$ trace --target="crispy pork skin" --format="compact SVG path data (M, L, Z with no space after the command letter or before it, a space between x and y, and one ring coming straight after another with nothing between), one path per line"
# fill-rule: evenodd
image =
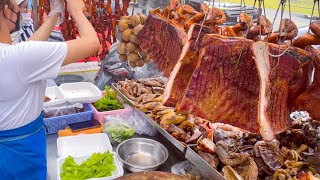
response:
M290 126L289 113L287 102L288 98L290 84L298 71L301 70L301 60L296 58L307 58L308 54L301 56L301 52L297 52L295 48L291 48L285 52L278 64L278 58L274 58L268 55L266 51L266 45L270 53L278 54L278 46L274 44L267 45L263 42L255 42L246 39L225 37L211 34L212 35L205 35L202 42L197 66L189 82L188 87L183 96L177 104L176 110L181 113L191 113L202 118L208 119L214 122L220 122L230 124L255 133L260 133L265 140L272 140L275 134L279 133L285 130ZM284 51L285 47L281 46L280 53ZM241 57L238 58L241 53Z
M194 71L196 67L198 59L199 54L199 50L202 39L204 35L212 33L212 31L209 27L203 26L202 29L200 24L193 24L190 28L188 32L188 38L187 42L184 46L179 60L175 66L170 76L165 90L163 102L165 106L174 107L179 99L183 97L183 90L185 90ZM201 30L201 34L200 31Z
M149 58L152 59L155 64L157 64L159 70L163 72L165 76L169 77L171 72L178 61L180 56L182 52L182 49L187 39L187 35L184 28L168 20L157 13L151 11L149 14L144 27L140 32L137 37L139 41L141 49L148 54Z

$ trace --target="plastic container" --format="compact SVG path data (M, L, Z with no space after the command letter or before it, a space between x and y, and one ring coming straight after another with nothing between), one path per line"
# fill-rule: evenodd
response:
M46 88L45 96L49 97L51 100L47 102L44 102L44 107L55 106L61 105L65 103L66 101L66 99L63 93L59 87L55 86L54 87L50 87Z
M116 170L113 172L112 176L101 178L94 178L89 180L108 180L115 179L119 177L123 176L124 172L121 161L117 157L116 153L112 152L112 148L111 144L107 135L103 133L96 134L86 134L75 136L65 137L61 137L57 139L57 144L58 156L61 156L57 160L57 179L60 180L60 173L62 173L62 165L67 157L70 156L74 157L75 162L79 164L91 157L92 154L98 152L102 153L108 151L109 151L113 154L115 166L116 166Z
M51 134L56 133L60 130L62 130L66 128L69 124L73 123L86 121L91 120L93 112L93 110L89 104L84 104L85 110L84 112L73 114L63 116L59 116L51 118L44 118L44 122L46 130L46 134Z
M55 83L59 86L65 83L72 83L83 82L88 81L83 75L77 74L66 74L62 75L59 75L55 80L54 78Z
M93 104L89 104L90 106L94 111L93 115L95 119L99 121L100 123L105 124L106 122L105 116L110 115L117 115L125 113L130 113L132 110L131 106L125 103L124 100L117 95L117 97L120 101L121 103L124 107L124 109L115 110L100 112L95 108ZM104 96L105 95L105 91L102 91L102 95Z
M72 103L93 103L101 99L102 95L101 91L93 84L88 82L80 82L76 83L67 83L60 85L60 87L62 91L66 98L66 101Z
M57 140L57 148L58 156L78 155L87 154L91 154L97 152L105 152L109 150L112 151L112 147L110 141L108 137L105 133L98 133L96 134L83 134L75 136L63 137L59 137Z

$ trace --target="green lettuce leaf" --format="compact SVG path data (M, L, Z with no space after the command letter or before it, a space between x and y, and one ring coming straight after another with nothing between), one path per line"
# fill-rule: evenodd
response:
M124 109L124 108L120 101L117 99L116 94L114 91L110 90L110 88L106 86L105 88L105 92L106 92L104 96L100 100L95 103L94 104L95 108L100 112L109 111L113 110Z
M60 175L62 180L83 180L93 178L98 178L112 176L113 171L117 169L114 163L114 159L113 154L112 154L108 151L102 154L100 153L95 153L89 158L85 161L80 164L81 165L76 164L73 157L69 156L65 161L62 166L63 171Z

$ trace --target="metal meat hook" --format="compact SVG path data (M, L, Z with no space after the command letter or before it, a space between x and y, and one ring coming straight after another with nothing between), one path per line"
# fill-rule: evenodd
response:
M264 16L266 16L265 9L264 0L258 0L258 7L259 5L258 14L258 20L260 16L261 16L262 12L260 12L262 6L264 14ZM259 38L261 42L262 32L262 27L260 23L259 24L259 36L260 34ZM255 0L254 2L253 11L255 8L257 0ZM253 18L253 14L252 12L252 16Z
M209 7L207 10L207 12L206 12L203 20L201 24L200 30L197 37L195 44L195 47L199 39L201 32L203 28L204 23L206 20L207 16L209 13L210 5L210 0L209 1L208 7ZM213 4L212 8L214 8L214 6L215 0L213 0ZM201 5L202 4L202 0L200 0Z
M312 22L314 11L316 3L318 3L318 14L320 18L320 0L314 0L313 6L312 10L309 24L308 33L310 32L310 26Z
M136 0L133 0L133 4L132 15L133 17L135 10Z
M245 43L245 39L247 36L250 29L246 23L247 29L245 35L244 33L244 38L240 52L239 56L237 60L237 64L238 64L240 60L243 53ZM242 6L242 2L243 2L245 9L245 13L247 13L247 10L245 0L241 0L240 15L241 13ZM252 20L253 18L253 12L252 14ZM256 1L255 2L256 4Z
M278 66L280 62L280 57L284 55L289 49L290 48L290 44L286 43L288 47L280 54L281 38L281 22L282 24L284 9L285 11L286 1L288 1L289 2L290 18L291 16L291 10L290 5L290 0L281 0L280 2L273 21L270 32L272 32L276 17L277 17L280 8L281 6L281 15L279 29L278 47L278 55L271 54L268 49L268 42L266 39L265 45L265 49L269 56L273 57L277 57L278 59L278 61L276 65L273 70L275 70ZM269 36L267 34L267 40Z

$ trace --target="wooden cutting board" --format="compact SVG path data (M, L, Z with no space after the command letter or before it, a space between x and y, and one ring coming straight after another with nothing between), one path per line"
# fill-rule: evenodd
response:
M115 179L118 180L190 180L190 178L184 177L170 173L157 171L151 171L149 172L145 171L147 172L142 172L129 174L125 176Z

